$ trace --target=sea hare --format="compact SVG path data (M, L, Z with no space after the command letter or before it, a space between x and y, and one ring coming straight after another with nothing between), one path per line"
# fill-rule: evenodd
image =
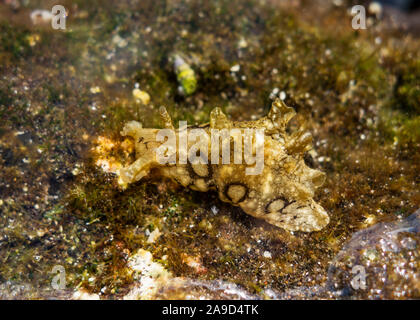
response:
M155 129L143 128L139 122L133 121L127 123L121 132L122 136L129 136L135 139L136 159L134 163L119 170L119 183L124 186L141 179L150 173L152 169L162 176L172 179L185 187L202 192L216 190L221 200L240 207L248 214L290 231L301 231L308 232L320 230L329 223L329 217L325 210L313 199L315 190L322 185L325 179L324 173L308 167L304 161L304 154L311 149L312 139L311 135L302 129L290 134L286 132L286 126L295 114L294 109L289 107L278 98L273 104L267 116L255 121L230 121L220 108L215 108L210 114L210 123L197 126L180 125L180 129L174 129L171 119L165 108L161 107L160 112L165 129Z

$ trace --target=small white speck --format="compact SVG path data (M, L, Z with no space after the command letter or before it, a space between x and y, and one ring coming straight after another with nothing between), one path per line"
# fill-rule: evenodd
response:
M280 90L280 89L276 87L276 88L273 89L269 96L270 99L273 100L276 98Z
M231 73L232 72L236 72L240 71L240 65L238 64L233 66L230 68Z
M286 99L286 93L283 91L281 91L279 96L281 100L285 101L284 100Z
M248 45L245 39L243 38L242 37L238 43L238 48L242 49L247 47Z
M368 10L371 14L375 14L376 16L380 16L382 13L382 5L380 3L376 2L371 2L368 8Z
M263 254L264 257L267 258L272 258L272 256L270 252L269 251L265 251Z
M157 228L153 230L154 231L150 233L146 236L148 236L147 243L154 243L161 235L161 233L159 229ZM147 231L149 231L148 228Z
M212 212L215 216L219 211L219 210L216 206L212 206L211 209Z

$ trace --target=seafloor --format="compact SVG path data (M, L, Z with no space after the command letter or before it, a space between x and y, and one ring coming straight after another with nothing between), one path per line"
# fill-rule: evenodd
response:
M403 16L391 17L383 7L370 7L366 30L352 30L351 1L257 0L189 1L185 0L61 1L68 12L65 30L53 30L49 21L31 20L31 13L37 9L50 9L55 1L3 0L0 6L0 299L87 298L148 298L153 299L196 298L397 299L420 298L420 211L420 148L420 43L417 32ZM216 193L201 193L184 189L167 180L149 178L132 185L125 191L119 189L115 176L96 164L101 152L120 160L123 147L120 131L126 120L139 120L147 127L159 127L157 108L164 104L174 119L200 123L208 121L210 110L219 105L233 120L249 120L265 116L274 96L279 96L298 112L297 121L303 121L314 138L314 149L305 157L308 164L326 173L326 183L317 191L316 200L330 213L331 222L319 233L288 232L246 215L243 211L219 200ZM188 80L181 81L172 61L174 54L179 54L193 71ZM54 268L65 273L59 282Z

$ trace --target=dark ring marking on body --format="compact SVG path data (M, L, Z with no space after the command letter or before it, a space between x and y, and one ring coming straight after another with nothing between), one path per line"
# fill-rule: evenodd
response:
M248 187L244 184L239 182L232 182L234 183L227 184L224 189L224 195L233 203L237 203L235 204L242 202L247 198L249 191ZM228 192L230 187L232 187L233 186L239 186L243 187L245 191L243 196L236 202L234 202L232 198L229 196Z
M211 178L213 174L213 171L211 165L209 164L206 165L207 166L207 175L203 175L199 174L196 170L195 171L193 166L190 162L188 158L187 167L187 168L191 177L197 176L201 178ZM206 166L204 165L206 164L196 164L199 165Z
M265 213L268 214L276 212L282 213L285 208L286 208L291 204L295 202L295 200L289 202L286 198L282 197L278 197L268 203L265 208ZM280 200L284 202L284 207L279 210L271 212L269 210L270 205L276 201L277 201Z
M184 186L184 185L178 177L173 177L173 178L179 185ZM194 182L191 178L190 180L186 186L185 187L187 188L191 186Z

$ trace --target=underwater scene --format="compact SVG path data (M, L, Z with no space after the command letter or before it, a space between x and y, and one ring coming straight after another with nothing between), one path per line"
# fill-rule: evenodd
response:
M420 1L404 0L373 1L337 0L58 0L0 0L0 300L239 300L355 300L420 299Z

